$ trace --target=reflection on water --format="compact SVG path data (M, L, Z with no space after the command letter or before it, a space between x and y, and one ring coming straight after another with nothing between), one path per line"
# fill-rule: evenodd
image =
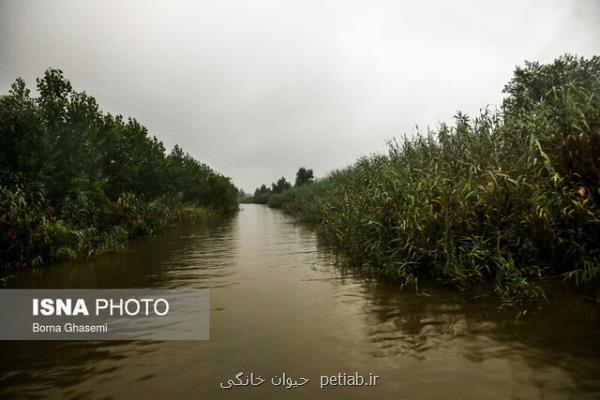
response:
M599 398L600 392L600 328L598 308L566 292L552 296L548 308L521 321L497 312L493 304L466 300L458 293L437 287L426 288L426 296L400 290L392 284L369 279L337 266L336 256L318 245L314 232L293 222L283 214L261 206L245 205L237 217L211 227L184 227L159 237L136 243L124 252L103 256L84 262L19 273L5 279L7 287L76 288L190 287L211 289L211 341L202 342L1 342L0 398L110 399L219 398L297 398L462 399ZM264 385L254 388L220 389L218 384L239 371L252 371L266 377L284 372L312 379L305 387L290 390ZM356 371L368 376L369 371L381 376L377 387L333 387L319 390L319 376Z

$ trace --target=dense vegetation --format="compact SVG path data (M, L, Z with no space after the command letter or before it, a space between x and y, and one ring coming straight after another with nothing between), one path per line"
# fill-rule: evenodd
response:
M283 176L276 182L271 184L271 188L269 188L264 184L255 190L254 195L249 197L246 197L243 202L259 204L267 204L274 209L280 207L284 197L282 195L293 187ZM308 169L304 167L300 167L296 174L296 177L294 187L299 187L306 184L314 182L314 174L312 169Z
M23 80L18 78L8 93L0 98L0 266L38 265L50 261L103 251L123 244L127 239L151 234L169 225L182 222L206 219L209 214L227 214L237 209L237 190L229 180L194 159L177 146L167 155L164 146L134 119L127 119L102 112L94 98L83 92L75 92L60 70L50 69L37 82L38 97L32 97Z
M303 220L315 223L323 237L347 254L355 264L370 267L379 273L406 283L416 283L418 277L426 275L463 289L474 287L474 283L492 281L504 304L522 304L545 295L539 283L544 279L559 277L571 281L596 299L600 298L600 57L585 59L567 55L546 66L534 62L517 69L504 91L507 95L499 112L484 111L474 120L459 112L453 126L441 125L438 131L391 143L388 154L365 158L314 183L293 188L280 195L279 206Z

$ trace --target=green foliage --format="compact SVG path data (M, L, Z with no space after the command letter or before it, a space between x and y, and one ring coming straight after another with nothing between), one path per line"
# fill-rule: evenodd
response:
M259 204L267 204L272 208L279 208L285 200L288 193L292 191L294 188L314 181L313 170L301 167L296 174L296 181L294 187L282 176L277 182L272 184L270 189L264 184L255 190L254 195L245 201L247 202Z
M391 143L388 154L365 158L310 185L295 187L276 200L277 205L301 219L317 224L321 235L348 255L355 264L368 266L383 274L409 284L424 274L464 290L477 282L492 281L505 306L521 306L544 297L539 282L550 277L562 277L573 281L580 288L600 298L600 65L598 56L588 60L565 56L548 65L529 63L516 71L514 79L507 85L503 114L484 111L473 120L458 112L453 126L441 125L438 131Z
M288 183L284 177L281 177L277 182L272 184L271 192L274 193L281 193L291 188L291 184L289 182Z
M526 62L524 67L517 67L511 80L504 88L504 92L509 95L503 102L504 111L508 113L520 112L521 110L528 111L542 100L553 103L551 93L554 89L567 84L597 93L599 87L598 77L600 73L600 57L596 56L589 59L579 58L573 55L567 54L560 57L550 64L541 64L537 62Z
M0 234L0 265L24 265L71 258L77 254L112 248L122 245L127 239L151 234L186 217L196 220L204 218L206 213L191 210L208 209L215 213L226 214L237 210L237 190L230 180L194 159L177 146L166 156L163 144L154 137L150 137L146 129L135 120L103 113L94 98L83 92L75 92L60 70L50 69L37 82L38 98L33 97L20 77L11 87L8 94L0 97Z
M267 204L270 197L272 193L271 189L267 188L265 184L264 184L255 190L252 200L253 203L260 204Z
M247 193L242 189L240 188L238 191L238 202L241 203L252 203L252 200L253 196Z
M314 180L314 174L312 169L307 169L304 167L300 167L296 174L295 185L296 187L313 182Z
M280 208L284 200L284 194L282 193L273 193L268 199L267 203L270 208Z

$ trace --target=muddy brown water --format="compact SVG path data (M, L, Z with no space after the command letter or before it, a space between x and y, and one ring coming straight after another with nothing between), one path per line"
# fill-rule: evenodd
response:
M5 288L124 288L147 287L176 288L210 288L211 314L210 340L193 342L89 342L0 342L0 398L104 399L472 399L600 399L600 319L598 307L570 292L553 292L545 309L518 321L512 313L498 312L494 303L485 299L472 300L455 291L437 286L426 287L419 296L412 290L400 291L396 285L368 278L341 266L335 255L319 244L313 230L295 223L283 213L258 205L244 205L237 217L210 227L185 227L133 244L124 251L79 262L12 274L3 279ZM267 383L222 389L219 385L243 371L269 379L285 372L288 377L311 379L304 386L289 389ZM320 388L321 376L356 373L380 375L376 386L333 386Z

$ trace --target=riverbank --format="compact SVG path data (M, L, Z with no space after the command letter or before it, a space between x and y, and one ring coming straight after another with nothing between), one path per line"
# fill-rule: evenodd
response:
M416 285L419 277L425 275L462 290L482 282L492 282L503 305L522 307L545 298L540 282L555 277L573 284L596 301L600 301L600 101L600 57L588 60L565 56L548 65L532 63L516 70L514 77L505 88L507 95L501 112L485 111L474 120L458 112L453 126L442 125L439 130L390 144L388 154L365 157L349 167L334 172L312 184L297 187L280 194L274 204L301 220L315 224L321 237L349 257L354 265L371 269L404 285Z
M0 217L1 237L4 242L13 242L2 249L2 268L10 268L38 266L82 257L86 257L123 249L129 241L157 234L175 226L186 224L205 224L218 218L220 214L206 208L182 204L175 200L157 199L150 202L145 202L133 195L122 196L115 203L94 214L95 225L81 224L89 219L81 215L79 220L52 215L51 210L43 209L43 202L37 201L20 190L10 191L0 187Z
M0 268L36 266L81 256L101 253L120 248L129 240L150 235L177 224L204 222L212 216L234 214L238 209L238 191L229 178L222 175L192 157L176 144L168 154L162 143L134 119L102 112L95 99L84 92L76 92L60 70L48 69L42 78L36 80L38 97L32 97L24 81L18 77L6 95L0 96Z

